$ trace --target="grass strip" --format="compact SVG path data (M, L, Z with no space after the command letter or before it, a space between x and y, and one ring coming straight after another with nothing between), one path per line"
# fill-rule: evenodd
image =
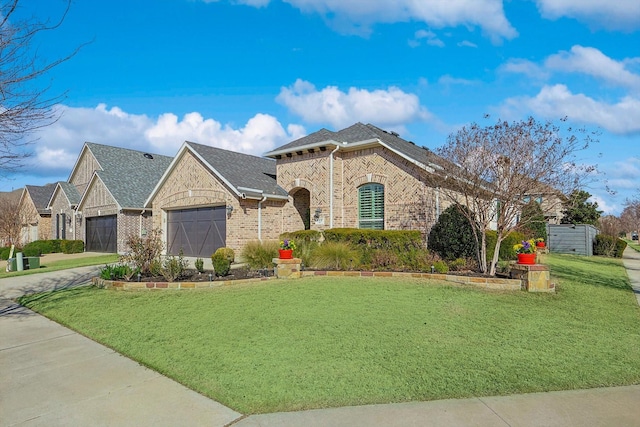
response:
M6 261L1 262L2 267L0 270L0 279L10 277L14 277L62 270L79 267L114 263L119 260L119 256L116 254L111 254L105 255L78 258L49 262L45 265L41 265L39 269L31 269L20 271L7 272L5 269Z
M619 259L549 255L544 258L551 267L558 292L554 294L492 292L425 280L402 280L387 278L308 278L292 281L272 281L200 291L154 292L117 292L87 287L21 299L21 303L108 346L242 413L259 413L351 405L454 398L634 384L640 383L640 312Z

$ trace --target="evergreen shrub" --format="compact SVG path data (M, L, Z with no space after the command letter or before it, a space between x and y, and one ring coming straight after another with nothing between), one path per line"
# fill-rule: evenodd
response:
M440 216L437 222L432 228L429 234L428 243L428 248L437 253L445 260L454 260L458 258L475 258L477 255L477 244L473 229L467 217L460 211L463 210L469 212L466 207L451 205Z
M508 261L517 259L517 255L512 246L525 240L525 236L523 233L514 231L510 233L502 242L500 247L499 256L499 261ZM486 230L486 237L487 261L489 264L493 258L497 236L497 232L493 230Z

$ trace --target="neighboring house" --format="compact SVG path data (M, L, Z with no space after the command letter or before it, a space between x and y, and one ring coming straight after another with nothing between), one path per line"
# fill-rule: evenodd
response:
M19 205L20 218L22 223L22 229L20 241L22 245L38 240L48 239L51 233L51 211L47 207L56 184L48 184L43 186L26 185L22 193Z
M58 216L59 222L64 214L67 225L72 226L74 238L84 240L86 251L123 253L128 249L125 242L128 235L133 234L144 235L151 226L151 212L144 209L144 202L172 160L170 157L133 150L87 142L85 143L69 177L67 185L59 184L55 196L50 198L49 205ZM73 189L77 191L79 199Z
M161 230L168 254L178 255L182 249L184 256L209 257L220 247L229 247L239 252L250 240L277 239L280 233L292 230L285 227L284 208L289 200L287 192L276 183L276 161L189 142L185 142L145 203L146 208L153 212L153 227Z
M80 218L76 213L76 209L81 198L81 196L76 187L71 183L61 181L57 183L47 207L50 209L52 217L52 232L50 238L55 239L83 240L83 237L78 234Z
M336 132L323 129L266 153L267 157L276 159L278 184L290 195L292 202L283 207L283 229L289 231L310 228L320 230L340 227L382 229L416 229L426 234L441 213L449 204L440 194L439 189L428 186L426 176L441 168L436 164L443 160L426 148L418 146L399 137L397 133L383 130L370 124L357 123L347 128Z

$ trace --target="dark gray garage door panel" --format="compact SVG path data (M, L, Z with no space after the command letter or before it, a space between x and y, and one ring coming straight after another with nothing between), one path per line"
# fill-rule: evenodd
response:
M167 235L168 253L177 256L182 248L184 256L210 257L217 249L226 245L226 206L175 210L167 212Z
M114 214L113 216L106 216L86 218L86 251L95 252L104 252L113 253L117 252L117 218Z

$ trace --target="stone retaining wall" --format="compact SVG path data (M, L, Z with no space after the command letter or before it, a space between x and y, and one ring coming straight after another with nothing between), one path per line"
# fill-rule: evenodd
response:
M484 277L477 277L424 273L390 272L352 271L301 271L301 277L360 277L364 278L373 277L414 278L438 280L473 286L486 289L499 290L518 291L522 289L522 280ZM278 280L273 277L239 280L192 282L139 282L111 281L95 277L91 280L94 285L108 289L125 290L191 289L213 288L231 285L272 280Z

